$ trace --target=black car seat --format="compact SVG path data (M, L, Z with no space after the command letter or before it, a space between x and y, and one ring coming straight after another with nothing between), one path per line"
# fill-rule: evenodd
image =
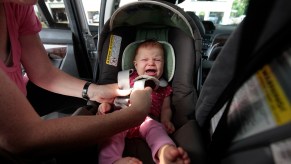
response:
M200 64L202 41L201 36L197 27L193 20L180 8L170 3L159 1L140 1L125 5L117 9L106 23L101 33L98 44L98 48L99 60L98 58L99 72L97 78L97 84L117 83L117 73L122 70L121 65L122 54L127 45L137 40L150 39L154 39L167 42L171 44L175 52L176 64L175 73L171 83L173 90L173 94L171 98L172 102L173 116L173 121L177 131L171 136L177 144L187 150L192 160L196 163L202 163L204 159L202 151L201 140L194 118L196 99L197 101L197 83L198 69ZM153 163L148 146L141 139L127 140L125 155L136 156L141 159L145 163Z
M289 0L271 1L267 3L262 0L250 0L246 17L236 30L230 37L222 49L213 66L202 88L196 107L196 119L204 132L204 139L207 139L208 155L209 163L235 164L251 163L256 164L261 163L265 164L284 163L291 163L290 151L291 135L291 108L290 104L291 96L291 89L290 85L291 79L291 41L283 39L291 37L291 13L290 15L291 3ZM262 4L267 4L263 8Z
M210 68L205 68L207 63L205 65L205 60L208 47L208 41L206 41L210 38L206 35L206 31L204 25L202 21L195 13L196 12L190 11L186 11L187 14L192 18L196 25L200 33L202 40L201 56L202 56L200 60L201 66L198 71L198 77L197 87L198 95L199 95L201 88L201 87L203 84L205 77L204 77L207 72Z

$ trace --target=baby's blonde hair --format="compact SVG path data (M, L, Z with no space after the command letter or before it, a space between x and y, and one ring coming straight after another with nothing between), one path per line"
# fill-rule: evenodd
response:
M164 53L164 49L163 45L156 40L154 39L148 39L144 41L139 44L135 51L135 56L136 56L138 51L140 48L155 47L160 49L163 50L163 54Z

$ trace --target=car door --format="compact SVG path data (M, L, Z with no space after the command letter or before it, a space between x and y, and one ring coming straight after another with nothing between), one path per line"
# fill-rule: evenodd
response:
M98 12L98 5L93 5L87 0L78 1L70 0L45 0L43 1L39 1L34 7L37 15L42 24L42 29L39 34L48 55L53 65L63 71L75 77L92 81L92 73L94 66L95 54L98 30L98 22L96 22L96 15ZM87 104L83 99L66 96L50 92L41 88L40 88L29 81L27 85L27 90L28 92L27 97L38 113L42 116L49 114L48 118L65 116L70 114L80 106ZM87 6L96 6L95 9L89 8ZM94 4L100 2L97 0ZM95 20L93 23L93 15Z

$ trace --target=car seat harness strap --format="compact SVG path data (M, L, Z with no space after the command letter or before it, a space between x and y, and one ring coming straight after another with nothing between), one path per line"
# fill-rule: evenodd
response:
M154 90L158 89L159 85L161 87L166 87L168 83L167 82L167 81L162 78L159 80L152 76L144 75L139 76L134 79L134 84L132 88L130 85L130 76L133 72L133 69L128 69L130 70L125 70L118 72L118 85L119 89L132 89L130 88L137 89L143 89L148 86L152 88ZM121 96L123 97L119 97L115 98L114 103L115 106L118 107L123 108L128 106L128 104L129 96Z

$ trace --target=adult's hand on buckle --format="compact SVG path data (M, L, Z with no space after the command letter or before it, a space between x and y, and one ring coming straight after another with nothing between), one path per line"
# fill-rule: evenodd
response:
M143 75L136 77L134 80L134 84L133 89L144 89L146 87L150 87L154 90L156 90L159 86L159 80L156 78L152 76L144 75Z
M143 89L137 89L133 90L132 94L130 96L130 102L132 109L139 110L148 114L149 111L151 106L151 97L152 89L149 87L147 87Z
M118 108L125 108L129 106L129 96L126 96L122 97L116 97L114 100L114 106Z

